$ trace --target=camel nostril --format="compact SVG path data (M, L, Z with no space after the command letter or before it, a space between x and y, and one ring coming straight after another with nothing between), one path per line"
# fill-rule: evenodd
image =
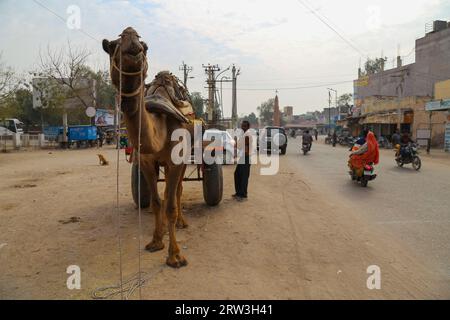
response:
M142 46L140 44L136 44L132 43L128 49L128 53L132 55L137 55L144 51L143 50Z

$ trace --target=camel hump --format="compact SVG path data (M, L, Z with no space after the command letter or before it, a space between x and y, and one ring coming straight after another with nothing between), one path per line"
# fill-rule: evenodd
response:
M174 107L185 117L191 120L195 119L195 115L189 93L187 89L179 79L169 71L161 71L156 75L154 80L147 86L146 95L146 106L151 113L151 104L159 100L159 107L162 105L172 105L168 108ZM147 105L147 101L149 101L149 105ZM151 99L147 99L153 96Z

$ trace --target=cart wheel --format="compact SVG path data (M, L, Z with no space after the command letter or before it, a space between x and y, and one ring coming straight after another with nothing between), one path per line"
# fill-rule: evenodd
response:
M139 182L138 169L138 165L134 164L132 166L131 180L131 184L132 194L134 202L137 207L139 204L139 193L138 188ZM143 174L141 172L140 182L141 186L140 195L141 200L140 201L141 208L148 208L150 205L150 192L147 183Z
M204 199L207 205L212 206L216 206L221 202L223 194L223 180L222 165L218 164L207 165L205 164L203 175L203 193Z

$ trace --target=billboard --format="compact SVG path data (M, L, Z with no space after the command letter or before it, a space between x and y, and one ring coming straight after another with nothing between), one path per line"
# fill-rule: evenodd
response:
M114 117L114 110L98 109L96 110L95 121L95 125L100 126L112 126L115 124Z

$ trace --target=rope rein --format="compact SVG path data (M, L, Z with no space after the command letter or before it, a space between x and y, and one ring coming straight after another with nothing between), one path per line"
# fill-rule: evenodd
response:
M94 299L106 299L114 296L120 293L121 299L129 299L136 289L139 288L139 299L142 299L142 292L141 288L151 276L141 272L141 246L142 230L141 207L141 157L140 159L141 150L142 114L145 86L144 79L148 64L144 54L143 59L143 65L140 71L136 72L126 72L122 70L122 51L120 50L121 43L120 39L111 57L110 70L111 77L113 69L117 70L119 74L118 97L118 102L116 106L117 124L117 154L116 177L116 201L118 237L119 255L119 274L120 280L119 284L105 287L101 287L94 290L90 296ZM123 261L121 227L120 207L119 194L119 183L120 143L120 128L121 126L120 107L122 103L122 97L133 97L139 95L139 120L137 153L138 157L138 218L139 222L138 235L138 273L125 281L123 279ZM140 84L137 90L131 93L124 93L122 89L122 83L123 75L130 76L135 76L140 75ZM116 55L119 54L119 67L115 61Z
M123 291L123 283L122 260L122 249L121 228L121 224L119 200L119 172L120 150L120 129L121 125L120 108L122 101L122 96L119 94L118 102L116 106L117 124L117 152L116 175L116 198L118 225L119 264L120 273L120 289L121 299L124 300ZM119 71L119 93L123 92L122 91L122 75ZM122 61L121 50L119 59L120 67L122 67ZM115 55L119 46L117 44L114 55ZM114 59L111 60L114 61Z

